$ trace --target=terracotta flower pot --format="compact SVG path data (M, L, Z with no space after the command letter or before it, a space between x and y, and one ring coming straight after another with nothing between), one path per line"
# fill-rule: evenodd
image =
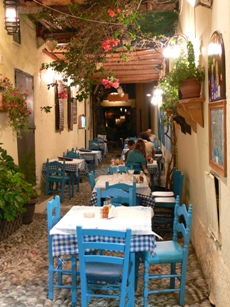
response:
M201 82L200 82L195 79L187 79L182 82L180 89L181 97L182 99L191 98L200 97L201 87Z

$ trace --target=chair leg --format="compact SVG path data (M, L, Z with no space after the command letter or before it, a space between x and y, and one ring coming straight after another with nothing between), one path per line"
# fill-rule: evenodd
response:
M175 288L175 277L171 277L170 280L170 287L171 289ZM176 270L176 264L175 263L171 263L171 274L175 274Z
M147 307L148 297L148 285L149 275L148 271L149 269L149 265L147 261L145 261L144 264L144 284L143 299L144 300L143 303L143 307Z
M187 261L183 261L181 269L181 273L180 286L179 303L180 305L184 305L185 288L186 280L186 273Z
M53 268L53 264L49 264L48 277L48 298L52 300L53 298L53 281L54 275Z
M77 285L76 281L77 277L76 270L76 255L72 255L71 257L72 273L72 288L71 286L72 294L72 307L76 307L77 305Z

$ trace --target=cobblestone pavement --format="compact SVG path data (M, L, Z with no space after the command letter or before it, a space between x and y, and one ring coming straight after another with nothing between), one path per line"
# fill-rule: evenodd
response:
M19 230L4 240L0 242L0 307L47 307L51 306L58 307L64 307L71 306L71 294L69 290L55 290L55 296L53 301L47 298L48 263L47 244L47 227L46 212L39 214L35 214L32 223L28 225L22 225ZM190 245L186 287L185 304L186 307L211 307L208 298L208 288L192 245ZM84 205L89 203L91 192L89 182L85 178L80 186L80 192L75 193L75 197L71 200L67 199L61 205L61 211L63 216L73 205ZM161 294L149 296L149 307L178 306L177 301L177 294ZM107 156L96 170L96 177L100 174L104 174L108 172L108 164L111 158L119 152L112 151ZM95 307L99 306L110 307L118 306L118 302L113 300L93 300L88 306ZM142 278L140 278L137 290L135 294L135 307L143 306L142 294L143 284ZM71 281L67 278L65 282L69 283ZM78 296L78 306L80 306L80 301ZM164 266L161 271L164 272Z

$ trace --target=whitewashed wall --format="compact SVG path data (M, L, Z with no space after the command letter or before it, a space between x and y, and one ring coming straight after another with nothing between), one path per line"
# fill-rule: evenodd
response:
M194 10L186 0L183 0L180 18L180 31L189 37L198 39L201 44L201 62L205 67L207 76L207 62L208 58L207 51L209 41L213 32L217 30L222 33L225 45L226 63L227 109L227 170L228 176L224 177L214 172L213 173L219 178L220 196L220 235L219 242L215 242L209 233L209 213L216 209L207 196L206 198L205 183L205 172L213 171L209 165L209 159L208 152L209 148L208 133L208 82L207 77L205 83L205 92L206 100L203 107L204 115L204 129L198 125L197 133L192 132L192 135L181 133L178 129L177 133L178 141L178 165L185 175L185 197L186 203L193 203L192 241L206 277L209 286L210 298L217 307L222 306L228 306L230 301L230 259L229 255L230 245L229 201L230 197L229 181L230 167L230 160L229 131L228 118L230 117L229 108L229 100L228 96L230 85L229 79L230 75L229 66L230 44L229 36L230 34L229 19L230 11L230 0L214 1L212 10L199 6Z
M54 158L63 154L63 152L76 146L81 147L85 147L85 129L78 129L78 125L73 125L73 131L68 131L67 120L67 103L64 104L64 131L60 132L55 132L54 92L53 87L48 91L47 84L53 82L57 77L52 70L44 71L40 71L41 64L50 62L52 60L41 51L45 48L45 44L39 47L37 45L35 26L28 18L20 17L21 27L21 44L14 43L12 36L9 36L4 28L4 10L2 5L0 5L0 56L2 55L4 59L4 63L0 65L0 72L3 77L7 77L14 83L14 69L17 68L34 77L34 118L36 127L35 134L36 175L37 175L39 185L41 181L41 174L42 164L49 158ZM16 163L18 162L17 151L17 140L13 134L11 129L7 126L7 112L0 112L0 141L5 149L7 149L8 153L14 157ZM78 102L78 114L85 114L85 105L89 115L90 105L89 101L83 102ZM40 110L41 106L52 106L51 113L46 114L45 112ZM91 136L91 128L87 128L87 139Z

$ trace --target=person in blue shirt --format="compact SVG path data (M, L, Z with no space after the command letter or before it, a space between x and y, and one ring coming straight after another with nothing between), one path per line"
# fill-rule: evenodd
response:
M138 163L140 164L143 171L147 174L148 172L147 168L146 153L146 149L144 141L142 139L138 139L135 144L135 146L134 150L130 150L127 157L127 163Z

